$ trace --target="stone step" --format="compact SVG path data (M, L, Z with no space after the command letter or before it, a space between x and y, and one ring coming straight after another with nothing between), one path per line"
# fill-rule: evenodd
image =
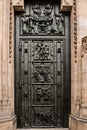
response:
M16 129L19 130L69 130L69 128L34 128L26 129L20 128L22 129Z

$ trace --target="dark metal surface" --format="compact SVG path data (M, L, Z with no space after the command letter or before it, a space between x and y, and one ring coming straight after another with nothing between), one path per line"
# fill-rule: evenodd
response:
M18 127L24 128L28 127L67 127L68 125L68 121L70 109L70 84L69 86L70 81L70 77L69 66L70 68L69 59L69 53L70 55L69 48L70 45L69 40L69 14L64 14L59 12L59 6L54 4L45 4L47 5L40 4L42 5L38 4L37 5L33 4L29 5L29 3L25 3L25 12L23 13L17 13L16 16L16 33L15 56L15 62L16 60L15 67L15 101L16 107L17 123ZM39 36L38 38L36 37Z

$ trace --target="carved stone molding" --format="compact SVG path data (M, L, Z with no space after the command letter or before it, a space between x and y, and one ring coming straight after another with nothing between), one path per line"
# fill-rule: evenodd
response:
M73 44L74 48L74 57L76 64L77 62L77 1L75 0L73 0L73 4L72 15L73 19L72 24L73 22L72 28L73 26L73 42L74 46Z
M1 36L3 37L1 45L3 47L1 47L3 51L2 51L0 55L2 56L0 57L4 57L1 60L1 66L2 70L0 70L1 74L0 81L1 79L0 93L1 91L0 98L0 120L6 118L4 117L8 118L13 112L14 114L13 109L13 94L12 96L13 91L11 91L13 87L12 80L13 72L13 68L11 70L11 67L13 67L13 62L12 63L13 57L14 57L12 51L13 53L13 32L14 34L13 27L13 11L12 0L10 0L8 1L3 2L2 7L2 11L0 12L3 12L1 16L2 21L1 25L4 31L1 32ZM9 86L8 84L9 81Z
M15 10L19 11L23 11L24 9L24 0L13 0L13 6Z
M9 20L9 63L11 63L12 57L12 50L13 38L12 40L13 36L12 37L13 33L13 4L12 0L10 0L10 10L9 14L10 12L9 17L10 15Z
M85 53L86 55L87 51L87 37L86 35L83 39L82 37L82 41L81 50L81 55L83 58Z
M70 11L73 5L73 0L62 0L61 3L61 10L64 11Z

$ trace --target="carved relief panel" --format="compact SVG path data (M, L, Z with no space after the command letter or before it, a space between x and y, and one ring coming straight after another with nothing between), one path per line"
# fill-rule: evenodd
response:
M49 127L53 126L54 120L54 109L53 111L52 107L34 107L32 113L33 118L32 119L32 124L36 125L37 126L51 126Z
M36 104L38 104L45 105L50 104L48 105L53 104L54 98L54 94L53 96L54 91L54 87L53 89L52 85L43 85L43 89L41 85L36 86L38 85L33 85L33 96L32 94L33 98L33 103Z
M41 63L37 63L39 64L33 63L32 67L34 67L32 69L33 73L32 78L33 76L33 82L36 83L40 83L38 82L42 83L46 82L44 83L49 83L49 82L53 83L53 71L52 73L53 69L53 63L49 64L51 63L46 64L48 63L43 63L45 64Z
M59 41L47 40L31 40L33 41L27 40L22 40L21 38L19 46L20 71L20 90L21 98L22 98L20 102L22 107L21 110L22 111L21 116L21 125L25 126L25 127L29 125L28 121L27 123L27 119L30 115L32 122L32 126L48 126L53 127L59 125L59 127L63 125L63 117L60 115L62 115L63 107L63 101L62 103L63 97L63 86L64 82L63 75L63 48L64 44L63 40ZM59 115L58 113L57 110L58 112L59 110ZM56 117L54 120L55 115ZM56 115L58 114L58 117ZM25 124L22 123L24 122ZM61 80L62 78L62 82ZM30 114L29 112L30 110Z
M64 18L63 14L59 12L59 7L54 5L47 4L45 5L36 4L34 5L33 5L29 7L30 9L27 13L26 15L26 13L22 16L21 17L21 35L44 35L48 34L53 35L55 34L60 35L64 35Z

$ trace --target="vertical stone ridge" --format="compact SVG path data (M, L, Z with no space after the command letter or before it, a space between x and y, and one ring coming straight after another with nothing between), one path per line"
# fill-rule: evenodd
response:
M74 24L73 29L74 43L74 53L75 63L77 63L77 7L76 0L73 0L73 26Z
M9 30L12 30L8 27L10 27L9 25L9 21L12 19L9 19L10 13L10 0L6 1L7 0L3 0L2 5L2 24L1 22L2 30L1 35L3 40L1 44L2 45L1 56L1 76L3 77L0 77L1 79L1 87L0 91L1 89L0 102L0 120L2 119L10 116L12 112L12 91L11 94L10 93L10 89L9 85L10 87L9 83L10 83L12 87L12 85L9 81L9 79L12 79L12 77L10 77L9 72L10 72L9 69L10 68L9 65L9 55L8 57L9 53L9 39L11 39L11 36L9 34ZM8 95L11 95L11 99L10 96Z
M12 61L12 39L13 41L12 37L13 25L13 4L12 0L10 0L10 15L9 19L10 17L9 24L9 63L13 62Z
M10 3L9 17L9 49L8 56L9 54L8 67L8 93L9 107L10 105L9 110L10 114L14 114L14 14L13 1L15 0L10 0L9 3L10 1L9 5Z

